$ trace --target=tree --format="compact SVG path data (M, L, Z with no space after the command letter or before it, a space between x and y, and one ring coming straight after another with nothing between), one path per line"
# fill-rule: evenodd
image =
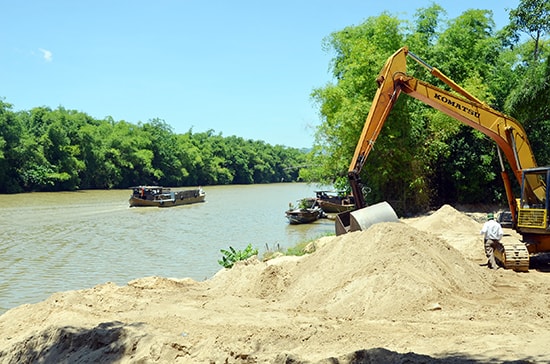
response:
M176 135L167 123L159 119L153 119L146 123L136 125L122 121L116 121L109 117L103 120L96 120L83 113L61 107L54 110L44 107L38 107L26 112L12 113L10 104L0 102L0 192L73 190L83 188L125 188L140 184L159 184L171 186L243 183L261 183L297 180L298 174L297 169L287 167L304 165L304 154L296 149L269 145L262 141L247 140L234 136L226 138L212 130L193 135L192 130L182 135Z
M509 17L510 23L507 27L514 44L520 40L519 33L525 33L529 35L534 42L533 53L533 59L538 61L539 57L540 42L543 36L550 31L550 3L546 0L521 0L519 6L515 9L510 10Z
M496 65L500 59L501 43L494 35L494 25L491 12L486 10L469 10L448 22L439 33L441 8L434 5L417 11L417 17L408 28L404 28L399 20L384 13L376 18L370 18L358 27L348 27L331 35L328 44L334 48L333 73L336 83L314 90L312 97L319 104L322 123L317 129L315 145L309 159L316 167L301 172L301 176L309 180L317 179L347 187L346 171L376 90L375 80L386 59L404 44L411 45L410 49L482 100L492 104L495 99L489 79L495 80ZM499 194L473 193L465 183L476 180L475 191L493 191L496 178L494 144L480 133L414 99L402 96L392 110L363 169L361 179L373 190L367 197L367 203L389 200L398 212L426 209L430 203L438 204L448 198L464 202L466 193L485 203L500 198ZM447 87L425 69L411 61L406 73L441 87ZM414 45L426 53L415 52ZM384 39L376 36L385 33ZM483 172L483 179L477 176Z
M181 155L182 171L182 177L183 179L181 185L204 185L206 180L203 174L205 162L203 158L204 154L204 148L201 148L195 141L195 137L190 129L189 131L176 137L177 145L178 150L182 151Z
M330 84L322 88L315 89L312 93L312 98L320 107L321 124L316 131L314 146L307 163L312 166L300 174L305 180L317 180L330 184L334 183L339 187L347 187L347 167L352 156L373 97L376 91L376 75L385 59L403 44L403 37L400 31L400 22L396 18L385 13L378 17L368 18L362 25L345 28L341 31L333 33L325 39L325 48L332 48L336 55L332 62L332 72L337 84Z
M447 12L439 5L433 3L430 7L418 9L416 13L410 30L405 43L418 54L422 54L425 58L430 58L433 47L437 42L440 36L441 16Z
M523 123L525 129L537 161L541 164L546 165L550 164L550 146L548 142L548 137L550 134L550 55L548 55L544 63L536 64L530 67L512 91L506 101L506 110L511 113L515 114Z
M12 105L4 102L0 98L0 192L4 193L9 192L20 192L22 189L20 185L21 181L17 168L21 160L21 138L24 132L24 128L16 114L11 110Z
M471 75L484 79L489 75L495 72L494 66L499 55L501 44L494 35L495 24L492 18L492 12L488 10L475 10L471 9L464 12L456 18L449 21L447 26L438 37L438 41L434 46L433 55L428 55L424 58L434 65L454 81L459 84L464 84Z
M422 104L411 115L416 125L425 127L425 132L422 136L426 142L424 152L426 167L423 172L430 188L431 203L435 205L457 202L494 202L501 198L501 194L493 193L497 178L495 171L498 166L493 142L482 134L452 118L445 115ZM437 67L453 80L475 96L489 104L494 104L495 100L491 80L496 80L499 73L497 67L501 52L500 43L494 33L494 24L491 11L486 10L468 10L456 18L449 21L439 36L437 42L428 54L427 62ZM449 88L430 75L417 69L417 75L439 87ZM421 117L426 122L420 123Z
M156 118L142 125L142 129L146 134L151 143L150 147L153 153L153 158L151 164L153 174L160 184L170 186L176 186L181 184L185 173L182 169L181 153L177 145L177 139L171 127L163 120Z
M120 187L125 187L143 184L155 183L158 177L157 170L154 168L152 163L154 155L151 146L151 141L146 133L140 127L124 121L120 121L115 123L111 133L107 137L105 148L106 163L111 165L116 174L115 179L115 186Z
M550 145L547 140L550 130L550 74L550 51L546 45L548 41L545 37L550 31L550 2L537 0L522 0L517 8L510 11L510 24L506 27L508 39L504 39L506 44L511 44L515 45L509 52L511 59L510 63L516 77L515 82L511 83L505 99L504 107L507 113L511 114L521 121L527 133L529 140L537 161L545 165L550 164ZM527 33L532 40L520 43L519 33Z

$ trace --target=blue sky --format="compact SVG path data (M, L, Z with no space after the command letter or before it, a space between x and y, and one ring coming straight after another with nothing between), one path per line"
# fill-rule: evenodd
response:
M17 111L42 106L82 111L97 119L110 116L117 121L124 120L131 123L145 122L154 118L163 119L177 133L206 131L210 129L225 136L231 135L299 148L312 146L314 129L319 123L318 109L309 98L312 90L333 81L328 70L332 55L322 49L323 38L348 26L361 24L365 19L387 11L403 20L412 19L416 10L431 5L432 1L415 0L399 1L342 0L294 1L282 0L275 2L239 0L230 1L166 0L97 0L93 1L57 0L20 0L5 2L2 6L2 24L0 28L0 97ZM472 8L491 10L498 29L508 23L508 9L517 8L519 0L437 1L447 12L446 18L451 19Z

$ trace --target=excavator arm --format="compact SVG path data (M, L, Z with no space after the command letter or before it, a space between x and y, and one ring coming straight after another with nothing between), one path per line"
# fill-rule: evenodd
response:
M356 201L356 210L339 214L336 218L336 235L364 229L374 223L397 220L397 216L389 204L381 203L367 207L362 191L360 173L380 133L383 126L401 93L406 94L481 132L497 143L502 176L514 227L522 236L523 243L502 243L496 254L498 259L505 267L520 271L527 270L529 266L529 254L538 255L550 255L550 230L548 214L550 210L550 196L546 186L550 183L550 167L538 167L524 129L517 121L491 108L451 80L437 69L429 65L411 52L405 46L388 58L377 79L378 87L348 170L349 183ZM407 74L407 57L411 57L449 87L453 91L448 91L417 79ZM515 178L521 187L521 197L515 199L503 160L503 153Z
M377 80L378 85L378 89L373 100L367 119L365 123L348 170L348 177L351 189L355 199L356 208L359 209L366 207L366 203L362 191L362 186L360 178L360 173L364 165L369 154L373 148L375 142L378 137L383 126L399 95L399 89L396 88L391 81L391 76L395 69L405 73L406 66L405 48L402 48L387 60Z
M493 109L455 83L434 67L430 66L404 47L393 54L386 62L377 79L378 88L350 165L348 171L348 176L352 190L358 203L356 208L364 208L366 204L361 192L360 172L381 130L400 94L404 93L478 130L494 140L507 159L518 183L522 184L522 169L536 167L536 163L524 129L517 121ZM407 75L406 68L407 55L412 58L430 71L430 73L442 81L459 95L447 91ZM514 217L516 213L515 203L509 180L502 163L501 164L503 177L510 208Z

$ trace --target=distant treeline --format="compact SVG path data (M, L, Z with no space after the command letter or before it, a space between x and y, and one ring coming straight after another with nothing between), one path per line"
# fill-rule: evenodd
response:
M137 125L123 121L116 121L109 117L102 120L97 120L84 113L60 107L54 110L46 107L37 107L27 111L12 111L12 105L0 99L0 193L13 193L31 191L62 191L82 189L106 189L123 188L143 184L156 184L168 186L182 186L265 183L297 180L299 171L296 167L304 164L305 152L298 149L279 145L273 146L262 141L248 140L234 136L225 137L211 130L194 134L191 129L183 134L176 134L168 124L158 118Z

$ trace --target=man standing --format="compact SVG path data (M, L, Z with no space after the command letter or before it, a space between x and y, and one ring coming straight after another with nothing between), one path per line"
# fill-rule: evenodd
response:
M487 216L487 220L484 224L482 228L480 233L484 235L484 245L486 256L489 260L488 259L488 264L489 268L494 269L499 269L494 256L494 250L502 238L503 234L502 228L500 224L494 220L494 214L490 212Z

